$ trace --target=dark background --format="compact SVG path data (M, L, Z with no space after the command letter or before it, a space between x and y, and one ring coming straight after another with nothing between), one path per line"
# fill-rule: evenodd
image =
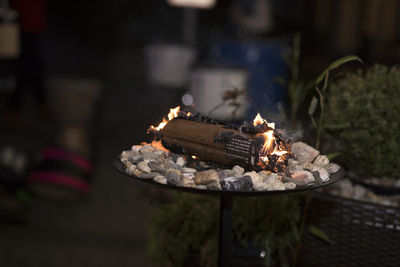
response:
M0 217L0 266L151 266L151 259L146 257L146 229L149 205L149 187L120 176L112 167L111 162L121 151L146 139L146 129L152 124L160 121L170 107L179 105L183 89L177 90L150 86L146 78L144 46L151 43L182 43L182 31L183 9L174 7L161 0L141 1L116 0L112 1L73 1L60 0L47 2L47 27L43 37L45 76L47 81L56 78L93 79L101 84L101 93L94 108L92 117L86 126L92 147L90 156L95 164L91 195L80 203L68 204L34 198L30 206L19 213L21 220ZM296 31L302 32L301 76L307 79L314 77L333 60L346 54L356 54L364 60L363 68L377 62L390 65L400 62L400 1L354 0L307 1L303 0L275 0L274 7L275 26L272 31L256 38L279 38L290 41ZM18 118L18 125L12 123L13 118L8 111L7 104L9 93L1 91L0 147L13 146L29 156L34 155L41 146L53 143L60 131L61 123L54 118L51 109L45 118L39 117L32 94L28 92ZM213 9L197 11L198 27L196 46L199 52L198 62L205 62L210 41L215 36L236 38L229 30L229 10L233 1L219 0ZM349 68L356 68L361 66L349 64Z

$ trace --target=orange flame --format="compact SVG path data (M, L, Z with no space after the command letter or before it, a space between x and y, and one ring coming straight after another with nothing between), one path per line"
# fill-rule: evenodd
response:
M256 117L254 118L253 123L254 126L263 125L267 125L270 129L258 135L262 136L264 143L260 151L260 158L262 162L260 163L263 164L263 163L267 164L269 160L268 155L275 155L279 156L278 161L282 161L286 158L282 157L282 156L288 153L289 153L289 151L283 150L280 149L276 142L276 139L274 135L275 123L268 123L267 120L263 119L259 113L258 113Z
M149 129L149 130L153 130L158 131L162 130L168 122L177 117L180 111L180 106L176 106L178 107L172 108L170 110L168 116L168 120L165 118L163 118L163 121L156 127L155 128L152 124Z

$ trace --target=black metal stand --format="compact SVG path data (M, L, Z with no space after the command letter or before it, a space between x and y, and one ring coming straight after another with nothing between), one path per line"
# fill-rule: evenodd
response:
M219 240L219 244L218 267L226 267L230 266L230 262L232 254L232 222L233 200L233 196L220 195L220 223Z

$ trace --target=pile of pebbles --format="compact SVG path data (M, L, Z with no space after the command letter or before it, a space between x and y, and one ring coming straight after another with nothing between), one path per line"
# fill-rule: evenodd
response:
M292 145L292 152L296 157L289 159L286 173L275 173L265 170L258 172L254 171L246 172L245 169L237 165L230 169L222 169L212 164L208 164L200 160L187 160L184 156L177 154L160 150L150 144L140 145L135 145L129 150L123 151L120 156L120 160L124 165L127 173L143 179L151 179L156 182L162 184L169 184L177 186L201 189L239 191L271 191L292 190L299 186L320 184L328 181L330 174L336 173L341 168L336 164L330 163L328 158L324 155L320 155L320 152L302 142L297 142Z

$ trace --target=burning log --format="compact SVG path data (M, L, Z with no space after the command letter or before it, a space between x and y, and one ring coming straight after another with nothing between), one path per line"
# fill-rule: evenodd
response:
M161 139L163 146L171 151L176 153L185 154L189 156L193 155L203 160L230 166L237 164L249 169L267 169L276 172L283 172L287 163L287 159L293 156L290 152L290 143L274 130L274 124L268 123L258 115L252 124L248 123L243 124L240 128L236 128L206 120L201 116L197 115L192 117L179 115L179 110L171 109L174 113L172 117L169 115L169 121L164 120L158 127L151 126L148 132L153 132L157 138Z

